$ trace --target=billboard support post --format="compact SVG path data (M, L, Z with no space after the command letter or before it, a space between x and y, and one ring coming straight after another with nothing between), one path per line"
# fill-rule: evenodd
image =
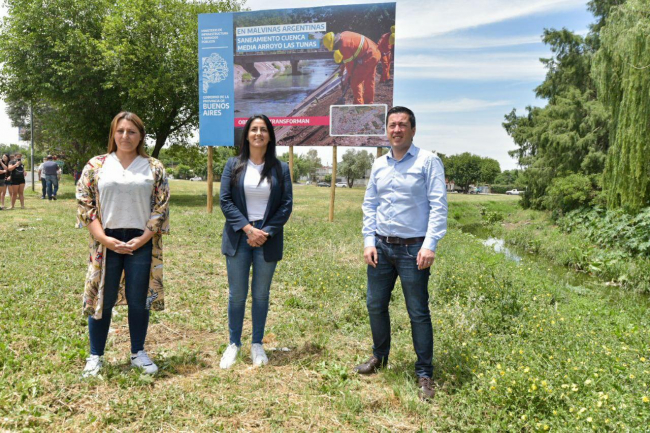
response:
M333 223L334 217L335 193L336 184L337 162L337 145L332 146L333 156L331 185L330 198L329 218L328 221Z
M35 191L35 184L34 161L34 123L33 104L33 100L30 104L30 124L31 132L30 136L31 140L31 159L30 166L31 164L32 185L32 191Z
M377 147L376 155L376 159L382 156L382 149L381 147Z
M207 212L211 214L213 210L213 157L214 147L210 146L208 149L207 174Z
M293 145L292 145L290 146L289 147L289 163L290 175L292 183L294 182L294 174L293 170L294 166L294 158Z

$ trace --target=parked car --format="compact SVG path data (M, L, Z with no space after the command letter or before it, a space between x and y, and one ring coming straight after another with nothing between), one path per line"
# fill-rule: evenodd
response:
M319 187L330 187L331 185L329 183L325 182L318 182L317 185Z
M339 182L335 183L335 185L336 187L347 188L348 186L346 182Z
M507 191L506 190L506 195L519 195L523 193L523 191L520 191L516 189L511 190Z
M192 181L202 181L202 178L198 176L194 177L193 177L188 180Z

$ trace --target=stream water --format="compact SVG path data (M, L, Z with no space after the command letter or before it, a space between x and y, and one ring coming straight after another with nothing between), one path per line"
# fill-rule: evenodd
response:
M301 61L298 67L301 75L263 75L249 82L245 82L235 87L235 101L236 117L248 117L254 114L262 113L271 116L287 116L293 108L301 102L319 86L339 67L330 60L314 60L312 61Z
M584 295L594 292L600 293L614 299L621 296L636 298L641 303L650 307L650 297L634 293L609 284L584 272L580 272L555 264L544 258L512 245L506 243L504 239L493 237L489 229L481 224L471 224L460 227L462 231L473 234L482 240L484 246L500 254L522 266L530 263L545 267L550 274L559 278L564 284L567 290Z

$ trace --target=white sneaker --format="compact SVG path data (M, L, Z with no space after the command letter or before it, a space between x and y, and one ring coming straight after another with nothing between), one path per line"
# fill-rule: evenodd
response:
M96 355L90 355L86 360L86 364L84 369L82 373L82 378L92 377L96 377L99 373L103 365L103 361L102 361L100 356Z
M226 349L223 354L220 363L220 368L227 369L231 367L236 361L237 355L239 351L239 347L235 344L231 343Z
M143 369L143 373L152 375L158 373L158 368L154 362L152 361L144 350L140 350L136 355L131 354L131 362L132 366Z
M260 366L268 364L268 359L266 354L263 348L262 344L257 343L252 345L251 350L251 355L254 366Z

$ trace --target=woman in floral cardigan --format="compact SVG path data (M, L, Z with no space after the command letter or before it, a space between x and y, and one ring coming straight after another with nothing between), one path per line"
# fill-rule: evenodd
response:
M146 155L144 146L145 130L141 119L133 113L121 112L112 120L107 154L94 157L87 163L77 184L78 227L88 227L91 239L89 263L83 299L83 308L88 317L91 353L83 373L84 377L97 375L103 364L102 359L110 325L113 306L128 304L128 318L131 341L131 364L149 374L155 374L158 369L145 352L144 345L148 326L150 309L164 310L163 279L163 252L161 235L169 232L169 186L163 165L157 160Z

